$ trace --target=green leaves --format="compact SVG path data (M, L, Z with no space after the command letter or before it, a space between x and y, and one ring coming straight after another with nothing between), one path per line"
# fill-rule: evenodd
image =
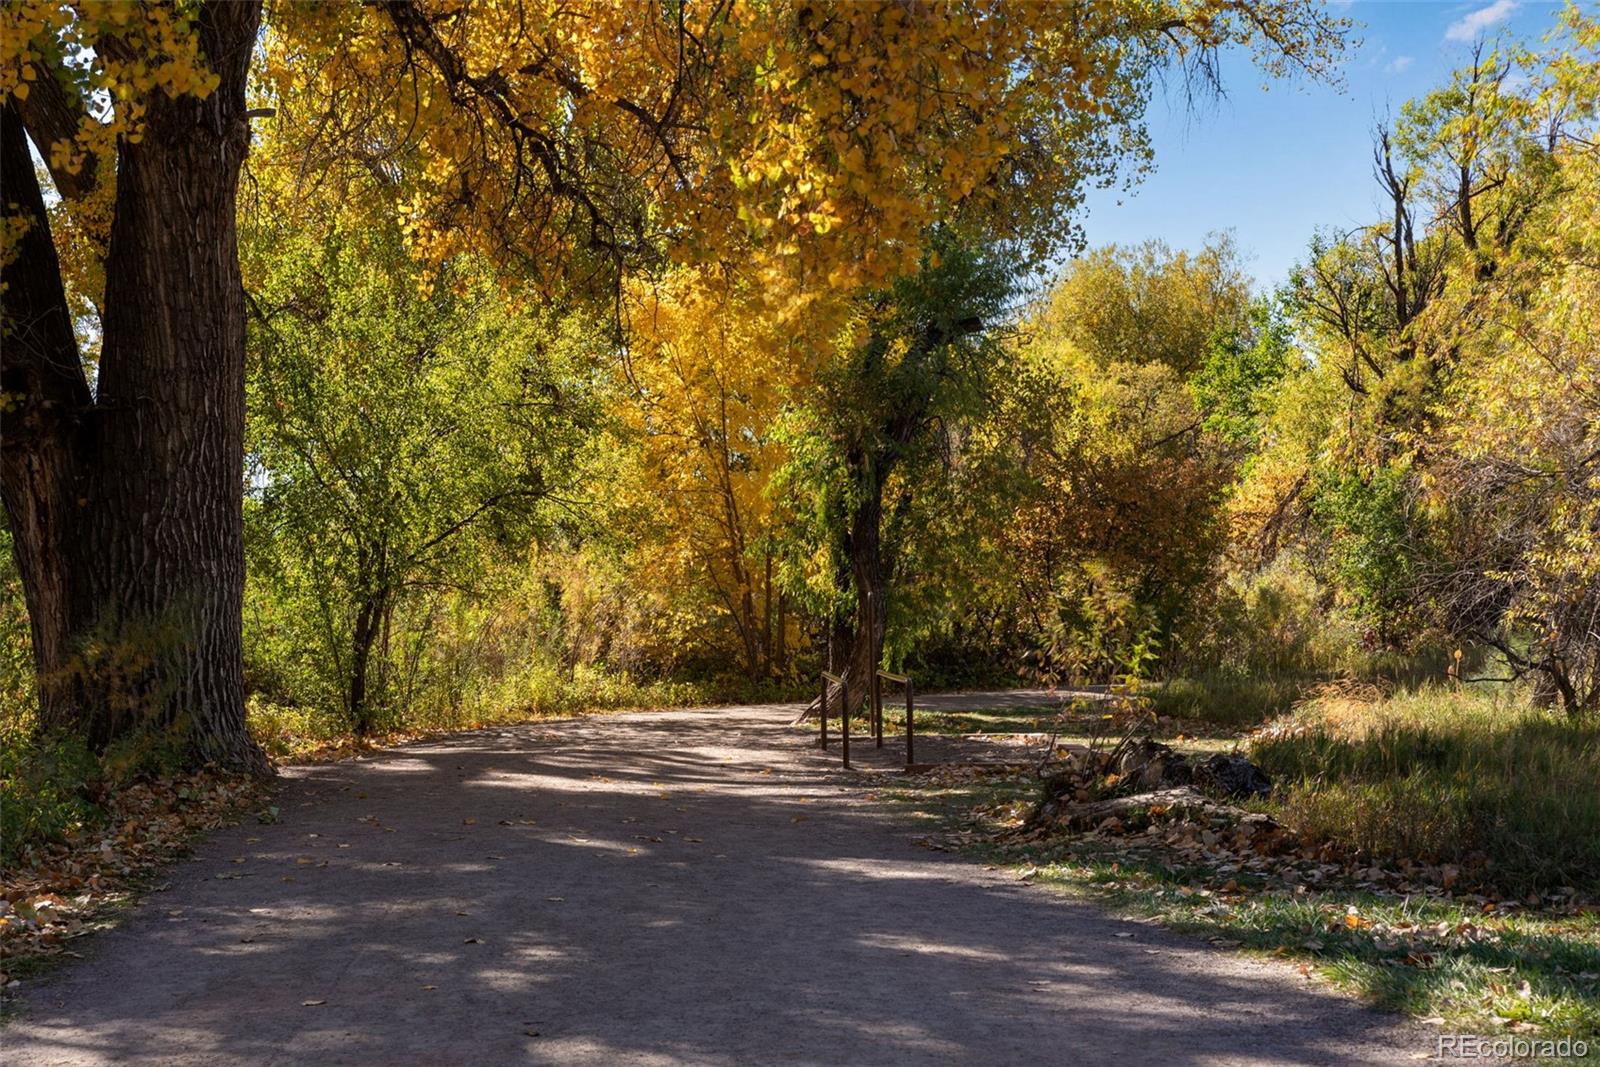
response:
M1265 416L1275 401L1274 390L1290 371L1304 366L1304 358L1292 344L1292 329L1280 299L1259 298L1251 303L1245 322L1218 324L1197 369L1187 386L1205 420L1203 427L1247 455L1256 450Z
M248 544L252 577L247 606L249 659L264 668L256 682L290 703L309 699L364 733L392 714L402 689L430 682L415 645L421 627L455 595L494 580L500 566L519 560L551 520L547 499L572 487L577 451L599 416L590 367L605 348L586 322L521 307L470 260L453 262L425 290L396 225L378 226L329 204L322 225L282 226L271 213L256 214L245 231L245 257L256 310L250 339Z

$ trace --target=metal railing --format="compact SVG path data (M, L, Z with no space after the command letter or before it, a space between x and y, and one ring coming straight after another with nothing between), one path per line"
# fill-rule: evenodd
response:
M877 746L882 748L883 740L882 727L883 723L880 679L904 686L905 709L906 769L910 770L914 764L914 686L910 675L896 675L879 669L874 675L872 687L872 695L877 741Z
M843 765L847 770L850 766L850 746L849 720L850 706L848 696L848 684L843 676L823 671L819 709L820 735L821 747L825 750L828 745L828 732L829 682L835 683L839 687L841 712L841 737Z
M894 674L879 670L874 673L869 688L871 727L876 747L883 748L883 719L881 681L902 685L905 692L906 769L910 771L914 764L914 686L910 676ZM825 750L829 745L828 724L830 682L838 687L840 708L840 735L843 767L850 768L850 707L848 682L844 676L823 671L818 714L821 747Z

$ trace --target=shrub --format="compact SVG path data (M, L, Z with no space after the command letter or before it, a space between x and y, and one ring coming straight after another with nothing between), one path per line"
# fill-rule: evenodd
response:
M105 815L89 798L91 784L98 779L100 768L94 756L77 740L59 736L39 737L10 729L0 736L0 864L13 866L25 852L42 844L61 841L73 834L99 823Z

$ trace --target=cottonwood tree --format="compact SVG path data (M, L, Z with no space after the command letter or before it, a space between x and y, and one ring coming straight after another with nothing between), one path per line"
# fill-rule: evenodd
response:
M1233 510L1269 516L1262 529L1284 529L1277 517L1292 509L1305 514L1301 548L1335 596L1371 624L1378 643L1404 647L1426 637L1487 645L1506 670L1488 669L1489 677L1534 678L1542 695L1577 715L1600 705L1600 602L1594 561L1600 528L1600 442L1596 441L1595 346L1596 123L1600 108L1600 23L1572 7L1546 55L1478 48L1442 87L1404 106L1398 121L1376 140L1376 179L1388 202L1384 218L1333 243L1319 243L1297 289L1298 306L1314 358L1278 396L1255 468Z
M147 725L151 715L168 725L183 720L198 758L251 767L264 764L244 725L240 625L243 580L242 499L245 312L235 229L236 182L250 143L244 84L258 36L259 4L105 5L82 14L58 5L9 4L2 13L0 160L7 240L3 278L5 434L1 485L28 607L44 724L73 729L98 748ZM81 222L104 242L104 288L92 380L76 337L44 198L28 142L45 160L57 195L82 206Z
M1600 228L1600 22L1572 9L1550 53L1518 59L1528 79L1514 85L1499 58L1479 55L1444 88L1409 110L1424 171L1458 179L1455 191L1440 179L1438 226L1449 229L1458 246L1447 286L1430 314L1428 337L1451 371L1429 413L1431 426L1403 441L1416 452L1416 490L1431 516L1436 549L1415 583L1446 632L1493 647L1513 677L1533 677L1541 694L1574 716L1600 710L1600 331L1600 271L1594 254Z
M651 590L675 590L654 613L653 627L666 641L716 655L725 671L729 651L735 653L740 671L753 683L784 671L793 619L774 572L775 518L768 487L785 454L772 429L786 400L803 389L811 359L803 330L799 336L763 306L758 288L734 270L682 268L658 284L631 286L626 295L629 345L622 366L630 400L620 411L630 476L617 480L617 502L628 514L625 549Z
M177 728L192 759L259 768L265 763L244 729L240 642L245 304L238 266L234 202L250 139L249 74L259 59L263 99L310 132L309 173L343 163L383 169L408 153L420 163L405 217L415 251L436 262L473 250L553 288L668 258L766 257L772 280L843 289L880 284L920 262L923 232L958 210L1003 234L1046 245L1085 181L1142 141L1135 121L1154 73L1165 61L1247 44L1269 70L1323 69L1342 40L1340 25L1304 0L1190 0L1042 5L763 2L653 5L533 0L494 5L425 0L273 6L265 39L255 0L89 5L19 0L0 9L0 178L5 198L5 504L28 602L44 724L72 729L98 747L139 730ZM105 248L97 358L91 374L74 328L45 194L34 174L30 141L90 248Z
M789 431L793 455L779 481L790 511L801 518L792 534L791 571L805 572L825 595L812 598L841 629L833 636L837 668L861 700L878 666L885 635L896 553L885 550L885 497L895 479L905 477L892 500L905 508L943 456L961 421L983 415L1003 364L996 350L1018 282L1015 258L1005 248L978 248L947 234L935 236L922 269L886 289L862 298L837 344L837 356L820 374L803 410L796 412Z

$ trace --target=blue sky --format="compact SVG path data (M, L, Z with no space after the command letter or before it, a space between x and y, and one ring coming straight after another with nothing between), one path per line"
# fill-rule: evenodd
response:
M1197 248L1211 231L1232 230L1259 285L1270 287L1284 280L1317 227L1349 228L1373 220L1377 208L1371 176L1370 133L1385 114L1440 83L1464 58L1477 36L1503 33L1535 42L1555 24L1560 4L1511 0L1357 2L1332 6L1355 22L1363 43L1346 58L1344 87L1337 89L1305 82L1264 85L1243 56L1223 57L1224 98L1189 110L1178 90L1153 102L1148 116L1155 153L1155 171L1129 193L1098 189L1089 197L1083 223L1090 246L1160 238L1177 248Z

